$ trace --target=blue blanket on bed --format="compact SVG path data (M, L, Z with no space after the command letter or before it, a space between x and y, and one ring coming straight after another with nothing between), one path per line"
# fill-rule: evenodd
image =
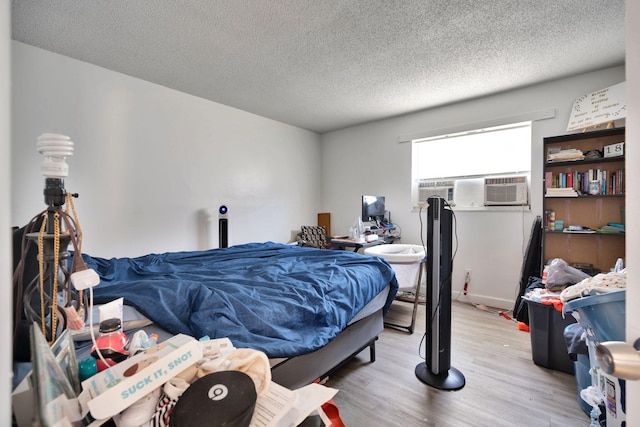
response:
M173 334L182 333L199 338L205 336L215 338L228 337L237 348L248 347L263 351L270 357L292 357L317 350L333 339L366 304L390 284L391 288L384 310L388 310L398 287L393 268L381 258L346 251L306 248L269 242L245 244L222 249L154 254L133 258L102 259L83 254L84 261L100 275L101 282L94 290L95 303L105 303L120 297L156 323Z

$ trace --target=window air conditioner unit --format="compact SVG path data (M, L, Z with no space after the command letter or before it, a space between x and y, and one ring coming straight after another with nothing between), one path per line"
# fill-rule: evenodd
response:
M449 203L453 203L454 199L454 181L433 181L429 182L418 182L418 203L421 204L426 202L429 197L440 197L444 199Z
M526 205L528 202L528 197L527 176L510 176L512 177L489 178L485 178L484 189L484 206L490 206L494 205L515 206Z

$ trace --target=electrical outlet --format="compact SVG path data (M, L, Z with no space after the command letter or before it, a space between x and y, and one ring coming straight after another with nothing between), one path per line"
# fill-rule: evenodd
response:
M466 275L470 276L472 271L472 269L470 268L465 268L465 276L468 276Z

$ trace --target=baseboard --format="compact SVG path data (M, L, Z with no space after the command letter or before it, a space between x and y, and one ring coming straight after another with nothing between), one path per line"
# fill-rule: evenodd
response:
M498 308L504 310L512 310L515 304L515 300L511 300L470 293L464 294L461 289L452 289L452 300L472 304L481 304L489 307Z

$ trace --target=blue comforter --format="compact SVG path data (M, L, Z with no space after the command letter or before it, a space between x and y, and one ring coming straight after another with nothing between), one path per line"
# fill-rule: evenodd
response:
M105 303L120 297L156 323L173 334L182 333L197 337L208 336L212 338L228 337L236 347L249 347L263 351L270 357L292 357L317 350L333 339L364 306L390 284L391 288L384 310L388 310L398 286L393 270L384 259L345 251L313 249L269 242L240 245L227 248L201 251L152 254L136 258L102 259L83 254L85 262L101 276L101 283L93 290L96 303Z

